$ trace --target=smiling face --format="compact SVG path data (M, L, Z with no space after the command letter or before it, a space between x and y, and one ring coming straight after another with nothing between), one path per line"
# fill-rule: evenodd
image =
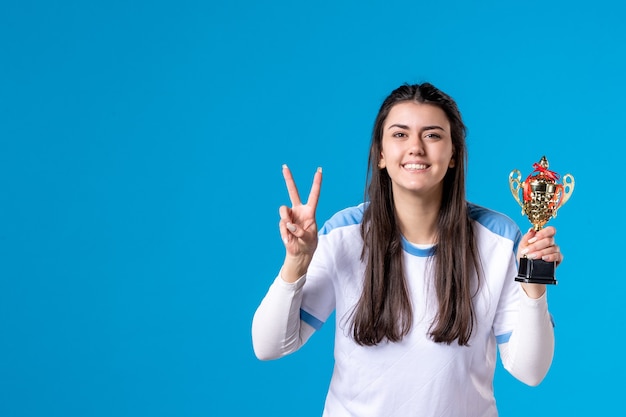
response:
M394 194L397 197L404 193L418 196L442 198L443 180L449 168L454 167L453 150L451 135L450 123L444 111L435 105L418 103L413 101L404 101L394 105L391 109L384 123L382 131L382 149L378 168L386 168L391 181Z

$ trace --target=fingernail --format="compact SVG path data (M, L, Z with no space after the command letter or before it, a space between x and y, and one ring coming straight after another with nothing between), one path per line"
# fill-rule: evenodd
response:
M537 257L538 256L534 253L527 255L527 258L530 259L536 259Z
M289 231L294 232L296 231L296 227L295 225L291 223L287 223L286 226L286 227Z
M317 169L318 170L316 171L321 173L322 171L322 167L318 167Z
M529 250L528 248L524 248L521 252L522 255L526 255L527 254Z
M534 243L537 239L537 237L534 237L528 240L529 245L530 244Z

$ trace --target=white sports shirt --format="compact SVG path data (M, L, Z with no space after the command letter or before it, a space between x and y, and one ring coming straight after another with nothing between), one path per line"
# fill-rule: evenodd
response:
M517 274L516 250L521 238L519 228L511 219L500 213L472 204L468 204L474 227L480 260L483 270L481 286L474 300L477 320L468 346L434 343L427 334L436 312L437 303L428 261L432 259L432 248L418 247L404 240L404 268L412 299L414 318L412 331L399 343L382 342L376 346L359 346L351 337L349 317L360 296L365 266L360 260L362 245L360 226L365 205L361 204L338 212L320 229L318 246L306 275L290 285L277 276L256 312L252 327L253 343L256 355L261 359L274 359L296 351L328 319L332 312L336 312L335 328L334 369L322 417L423 417L498 416L493 388L497 343L505 369L528 385L536 385L543 379L551 364L554 348L554 333L545 295L538 299L529 299L514 278Z

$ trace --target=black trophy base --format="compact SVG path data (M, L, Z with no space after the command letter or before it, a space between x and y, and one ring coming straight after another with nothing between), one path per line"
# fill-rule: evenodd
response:
M556 262L548 262L541 260L535 260L521 257L519 265L518 275L515 279L516 281L535 284L557 285L557 281L555 278L555 274Z

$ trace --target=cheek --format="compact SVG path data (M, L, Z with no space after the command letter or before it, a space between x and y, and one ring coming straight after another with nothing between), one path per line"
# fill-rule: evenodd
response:
M395 157L395 156L398 152L397 146L394 146L394 144L387 143L383 143L383 145L381 148L380 153L380 157L383 158L390 159Z

